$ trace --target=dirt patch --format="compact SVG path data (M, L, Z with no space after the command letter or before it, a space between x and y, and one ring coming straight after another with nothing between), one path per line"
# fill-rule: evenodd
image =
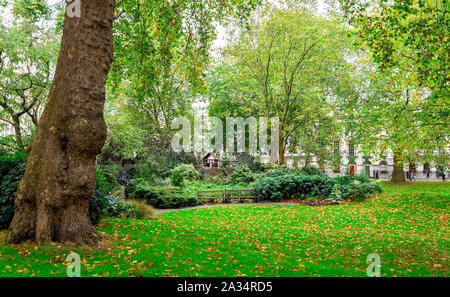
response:
M302 200L293 202L299 205L306 206L311 206L315 207L320 206L327 206L336 205L328 201L324 200L319 200L311 201L305 200Z

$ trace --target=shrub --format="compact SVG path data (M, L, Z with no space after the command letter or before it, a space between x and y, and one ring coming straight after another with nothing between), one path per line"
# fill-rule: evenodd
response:
M226 179L225 181L222 177L216 176L210 176L212 177L208 177L209 182L216 185L224 185L226 183Z
M125 186L124 190L124 194L126 198L130 198L130 194L136 192L137 188L139 187L148 186L148 182L143 178L137 178L130 180L130 182Z
M373 194L381 193L381 186L367 182L362 183L360 180L366 180L364 176L360 176L354 177L346 176L335 178L330 178L324 175L313 175L293 174L285 170L277 170L268 173L265 177L258 179L254 184L255 189L263 200L278 201L285 199L291 199L295 198L306 199L311 199L326 198L338 204L343 199L365 200Z
M97 184L94 193L90 200L89 207L89 215L91 223L95 225L99 222L105 211L108 205L108 196L102 191L101 186L98 182Z
M238 160L240 164L244 164L248 166L252 172L260 172L262 171L264 166L263 165L259 159L258 159L246 152L242 152L238 157Z
M105 216L111 217L130 218L139 219L143 218L146 214L143 210L148 211L133 203L131 203L120 201L116 198L109 196L107 202L108 200L108 205L105 211Z
M313 176L324 176L325 174L318 168L314 166L308 165L305 166L298 170L297 171L296 173L299 174Z
M110 182L114 183L116 187L119 185L126 185L132 178L126 167L121 166L114 164L109 164L107 165L101 165L100 168L105 174L107 178L112 180Z
M235 185L249 184L255 180L255 176L247 165L244 164L239 166L228 176L227 181L228 184Z
M134 208L142 214L142 219L149 219L153 217L155 213L154 208L146 203L145 201L139 200L130 200L126 202L134 206Z
M14 204L15 192L24 173L25 169L26 153L19 152L12 154L8 154L0 152L0 230L8 228L14 216Z
M189 181L200 180L201 176L192 164L182 164L170 170L171 175L171 179L172 181L172 176L176 176L178 177L174 177L179 179L179 176L183 177L184 180Z
M108 194L114 191L118 186L117 180L113 174L102 169L97 169L97 178L96 182L97 187L99 187L101 192Z
M335 184L331 193L327 200L333 203L340 204L342 203L342 197L340 189L339 184Z
M183 187L185 182L184 178L181 172L173 172L170 177L171 184L174 186L179 187Z
M179 208L193 206L201 204L196 196L192 193L188 191L184 191L180 188L171 186L161 187L151 186L144 182L137 182L133 192L128 193L128 198L139 200L144 200L150 205L156 208L164 209L169 208Z

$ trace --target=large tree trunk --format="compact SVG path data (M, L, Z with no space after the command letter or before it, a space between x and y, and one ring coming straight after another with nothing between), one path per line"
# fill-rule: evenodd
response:
M88 214L89 201L95 186L96 175L95 160L103 145L106 137L106 127L103 117L106 79L113 56L112 26L115 6L115 0L90 0L81 2L81 17L69 17L66 13L62 44L54 80L47 104L28 152L26 170L15 197L15 214L8 233L8 240L11 244L29 240L40 243L49 241L72 242L79 244L90 244L95 242L96 236L90 222Z
M405 174L404 171L402 157L401 159L400 154L394 154L394 162L393 171L392 175L391 182L406 182Z

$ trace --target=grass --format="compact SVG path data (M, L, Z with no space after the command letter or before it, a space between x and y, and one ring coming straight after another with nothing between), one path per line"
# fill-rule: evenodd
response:
M106 219L97 228L105 239L97 249L71 248L52 244L40 247L30 244L12 246L4 244L6 231L0 232L0 276L66 276L66 256L72 250L82 257L81 276L366 276L366 256L371 253L378 253L381 258L381 276L449 276L449 237L448 228L450 193L450 183L429 182L431 183L382 184L386 194L376 196L364 202L323 207L289 206L274 205L222 207L195 209L161 214L154 220Z

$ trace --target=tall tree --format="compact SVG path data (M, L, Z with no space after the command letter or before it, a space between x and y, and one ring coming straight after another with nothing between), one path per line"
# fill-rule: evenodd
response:
M315 104L317 108L324 108L329 97L333 95L336 77L347 70L349 65L346 60L350 43L347 37L345 28L334 18L327 19L314 15L302 6L289 9L282 9L270 6L251 21L249 28L242 29L224 52L224 62L230 70L229 75L218 78L219 82L229 78L229 95L224 99L239 106L238 109L254 116L278 117L280 122L279 157L279 163L284 164L284 156L290 142L295 142L293 138L303 136L297 130L312 123L304 123L307 116L309 104ZM228 107L222 102L213 100L210 110Z
M105 96L105 86L110 66L113 60L113 23L116 0L91 0L75 2L70 1L71 8L79 3L80 16L66 13L61 48L51 91L36 133L29 147L25 174L16 193L14 218L9 229L8 241L14 244L28 239L39 243L48 241L71 242L82 244L95 242L96 236L88 218L89 200L94 190L96 173L95 160L103 145L106 137L106 126L103 116ZM187 5L203 7L207 13L209 5L235 11L235 15L244 17L260 1L256 0L246 0L182 1ZM129 1L134 4L149 3L163 7L167 1ZM162 14L161 21L170 23L172 15ZM208 18L211 26L214 19ZM148 55L157 55L151 51Z
M51 14L44 0L30 3L22 1L15 1L13 8L13 18L10 24L0 23L0 121L14 126L17 148L25 151L25 143L23 138L30 135L37 123L51 86L52 75L56 61L59 44L58 32L53 27L40 24L50 20Z
M450 41L448 34L450 19L448 15L448 1L397 0L393 1L382 0L374 2L364 2L349 0L341 0L342 6L355 33L359 38L358 43L369 49L372 59L376 64L368 72L374 74L369 79L370 88L365 91L366 98L361 98L358 110L365 110L362 128L368 133L366 128L379 130L377 136L382 132L383 136L374 141L365 141L372 144L372 147L382 152L389 148L394 151L394 168L393 181L404 181L403 165L405 161L413 162L417 161L426 162L434 161L438 165L445 166L449 156L444 152L449 142L450 129L447 122L450 115L449 87Z
M81 2L81 17L70 17L66 14L61 48L52 88L36 133L29 147L25 174L16 193L14 218L9 229L8 238L9 243L18 243L27 239L40 243L48 241L73 242L80 244L92 243L96 238L88 216L89 200L94 190L96 173L95 160L103 145L106 135L106 127L103 117L103 106L105 98L105 85L109 68L113 57L112 27L113 23L115 0L91 0Z
M190 113L194 95L204 92L204 78L209 60L209 49L216 35L214 23L224 24L232 18L244 19L246 14L259 1L249 0L205 1L180 0L162 1L149 1L127 0L117 2L117 20L113 28L115 48L115 57L108 82L109 98L114 101L116 96L125 99L121 106L122 110L130 111L135 117L135 122L151 134L169 134L172 118Z

